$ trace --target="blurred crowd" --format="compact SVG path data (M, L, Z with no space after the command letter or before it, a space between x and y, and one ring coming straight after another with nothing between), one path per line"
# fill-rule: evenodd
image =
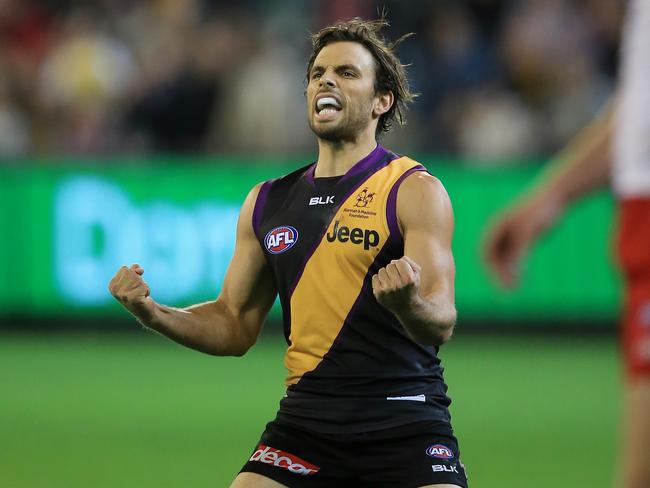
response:
M314 153L314 139L307 126L304 93L304 72L310 49L308 34L336 20L356 16L375 19L379 6L386 6L391 26L389 40L408 32L417 33L398 48L398 55L406 63L413 90L420 94L409 113L407 126L387 136L386 144L401 152L430 152L459 156L478 164L545 156L555 150L600 109L615 85L623 0L243 0L97 0L93 2L66 0L0 0L0 160L9 162L23 156L195 153L299 154Z

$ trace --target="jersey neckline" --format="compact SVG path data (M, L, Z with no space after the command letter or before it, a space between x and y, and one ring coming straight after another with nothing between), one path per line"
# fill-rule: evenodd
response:
M353 165L345 174L328 177L315 177L315 171L317 162L314 162L307 170L305 174L305 179L309 184L313 185L318 181L329 182L336 181L336 183L368 170L377 164L388 152L381 144L377 143L376 147L366 156ZM338 181L334 179L338 177Z

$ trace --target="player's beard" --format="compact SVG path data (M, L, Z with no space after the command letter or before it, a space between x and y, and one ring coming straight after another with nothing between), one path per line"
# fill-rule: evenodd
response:
M312 131L319 138L331 142L343 142L356 140L358 135L365 130L370 123L371 119L369 115L372 111L370 102L359 107L357 110L352 110L349 105L345 108L346 112L342 117L333 124L319 124L315 123L313 115L309 117L309 125Z

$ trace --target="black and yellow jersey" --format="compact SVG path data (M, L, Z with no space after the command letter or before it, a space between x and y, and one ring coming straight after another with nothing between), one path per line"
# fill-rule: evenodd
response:
M253 227L275 276L283 312L284 333L288 344L284 362L288 370L286 395L280 404L277 421L286 421L320 432L358 432L385 428L422 420L449 421L447 389L436 348L418 344L409 337L396 317L377 302L372 292L371 277L392 260L404 256L404 246L396 215L397 190L401 182L411 173L426 170L422 165L406 157L400 157L378 145L369 155L357 163L344 176L314 178L315 163L275 180L265 181L259 192L253 214Z

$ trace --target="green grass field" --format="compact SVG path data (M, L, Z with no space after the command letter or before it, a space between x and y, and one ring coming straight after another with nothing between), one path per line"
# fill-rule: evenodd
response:
M282 343L272 338L263 339L245 358L215 358L182 348L153 334L142 332L128 335L0 336L0 486L8 488L37 487L227 487L256 441L266 422L273 417L283 390ZM484 337L463 337L462 330L441 352L453 401L452 413L472 488L609 487L617 452L616 432L619 396L619 366L614 338Z

